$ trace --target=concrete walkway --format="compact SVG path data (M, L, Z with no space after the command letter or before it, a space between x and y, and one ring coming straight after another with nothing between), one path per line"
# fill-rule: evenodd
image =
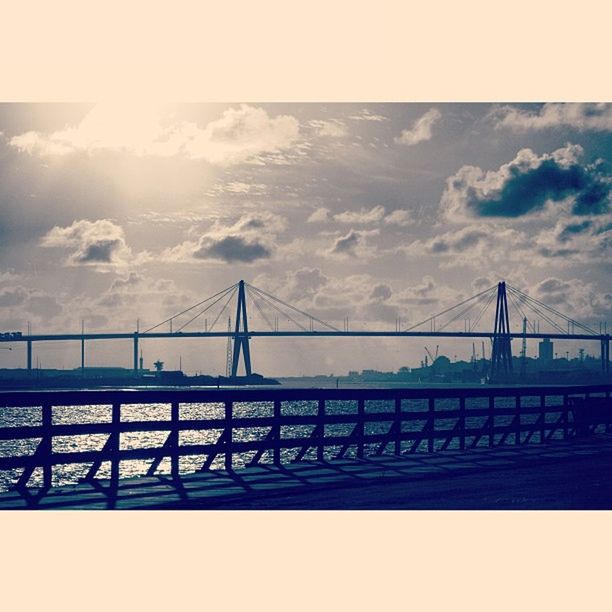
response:
M563 509L612 508L612 433L586 439L536 444L410 455L370 457L362 460L346 459L323 462L303 462L281 466L261 465L233 471L212 471L183 475L176 481L164 476L144 477L121 480L114 490L106 480L52 488L38 498L30 493L15 491L0 494L0 509L328 509Z

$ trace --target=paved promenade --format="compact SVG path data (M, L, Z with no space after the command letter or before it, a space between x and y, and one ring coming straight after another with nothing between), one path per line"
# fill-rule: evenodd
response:
M397 457L389 455L361 459L345 459L326 462L302 462L283 466L263 465L232 471L212 471L183 475L177 480L162 476L125 479L114 490L106 480L52 488L38 500L17 490L0 494L0 509L289 509L563 509L612 508L612 434L606 434L583 440L562 441L516 447L508 446Z

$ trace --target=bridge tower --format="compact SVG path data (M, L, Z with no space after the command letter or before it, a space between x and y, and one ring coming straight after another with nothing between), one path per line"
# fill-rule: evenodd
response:
M494 326L490 379L496 379L506 376L512 373L512 360L510 330L508 306L505 282L499 282L498 286L495 322Z
M245 370L247 377L252 374L248 329L248 322L246 305L245 286L244 280L240 280L239 285L236 317L232 363L231 376L236 378L237 374L241 351L242 352Z

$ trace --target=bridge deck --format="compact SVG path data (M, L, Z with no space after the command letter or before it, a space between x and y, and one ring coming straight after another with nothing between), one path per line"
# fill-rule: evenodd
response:
M612 508L612 434L602 434L591 438L556 441L541 445L507 446L396 457L388 455L363 459L345 459L322 462L303 462L285 465L260 465L233 471L211 471L182 475L177 479L162 476L121 479L116 489L112 489L106 480L52 488L35 501L30 495L15 491L0 494L0 509L238 509L242 508L261 509L285 508L304 509L455 509L565 509Z

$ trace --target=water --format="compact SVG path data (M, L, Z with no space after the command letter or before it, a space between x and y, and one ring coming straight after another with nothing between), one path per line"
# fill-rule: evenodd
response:
M105 406L54 406L53 411L53 424L111 423L111 405ZM53 452L101 450L107 439L106 433L74 436L58 436L53 439ZM170 404L126 404L121 407L121 421L170 420ZM33 426L42 424L41 408L0 408L0 427ZM120 449L161 447L167 439L168 431L122 432L120 439ZM180 404L180 419L223 419L225 412L224 403ZM428 414L428 399L402 400L402 411L412 413L416 419L402 423L402 431L421 431L425 426ZM90 464L54 465L52 482L53 486L78 482L89 470ZM273 416L273 403L269 402L236 402L232 408L235 419ZM0 456L31 455L41 439L34 439L0 441ZM179 445L215 443L223 431L218 430L186 430L179 433ZM283 415L316 415L317 401L289 401L281 404ZM466 399L466 428L483 427L487 417L469 415L469 410L488 407L488 397ZM125 460L120 463L120 478L145 475L153 460ZM269 427L246 427L233 429L234 441L263 440L268 435ZM326 414L357 414L357 401L326 400ZM281 438L308 437L313 432L314 424L281 426ZM193 455L179 458L180 473L199 471L206 460L206 455ZM394 400L365 400L365 413L393 413ZM20 477L20 469L0 470L0 491L5 491ZM325 436L350 435L355 424L325 424ZM365 434L387 433L392 424L388 421L374 421L365 424ZM436 399L435 411L459 409L459 399ZM250 451L233 455L233 466L238 469L248 464L256 452ZM436 429L451 431L457 422L456 418L436 419ZM295 458L300 449L281 449L281 462L289 462ZM495 398L495 408L514 408L515 399ZM96 474L98 478L110 478L110 462L104 462ZM523 396L522 406L539 406L540 396ZM155 473L170 474L170 458L164 458ZM342 446L325 447L324 458L329 459L336 457ZM222 453L212 461L211 469L223 469L225 458ZM36 469L29 484L36 486L42 483L42 469ZM495 426L509 425L512 416L496 415ZM562 405L562 396L547 396L547 405ZM379 445L375 444L365 444L364 451L366 455L375 453ZM316 459L316 448L309 448L302 460ZM533 423L538 417L534 415L522 415L522 424ZM260 459L261 463L272 462L272 454L267 450ZM547 423L553 423L561 413L553 413L546 416ZM427 452L427 439L419 444L417 452ZM446 440L434 440L434 450L440 450ZM357 449L353 446L346 451L345 457L354 457ZM413 441L402 441L402 450L410 449ZM459 442L458 437L449 444L448 449L458 448ZM479 445L488 445L488 435L480 439ZM510 434L505 443L514 444L514 434ZM387 446L386 452L393 452L393 442ZM502 434L497 434L495 442L499 444ZM563 432L557 431L553 437L560 437ZM335 379L329 385L335 387ZM539 442L539 434L533 438Z

